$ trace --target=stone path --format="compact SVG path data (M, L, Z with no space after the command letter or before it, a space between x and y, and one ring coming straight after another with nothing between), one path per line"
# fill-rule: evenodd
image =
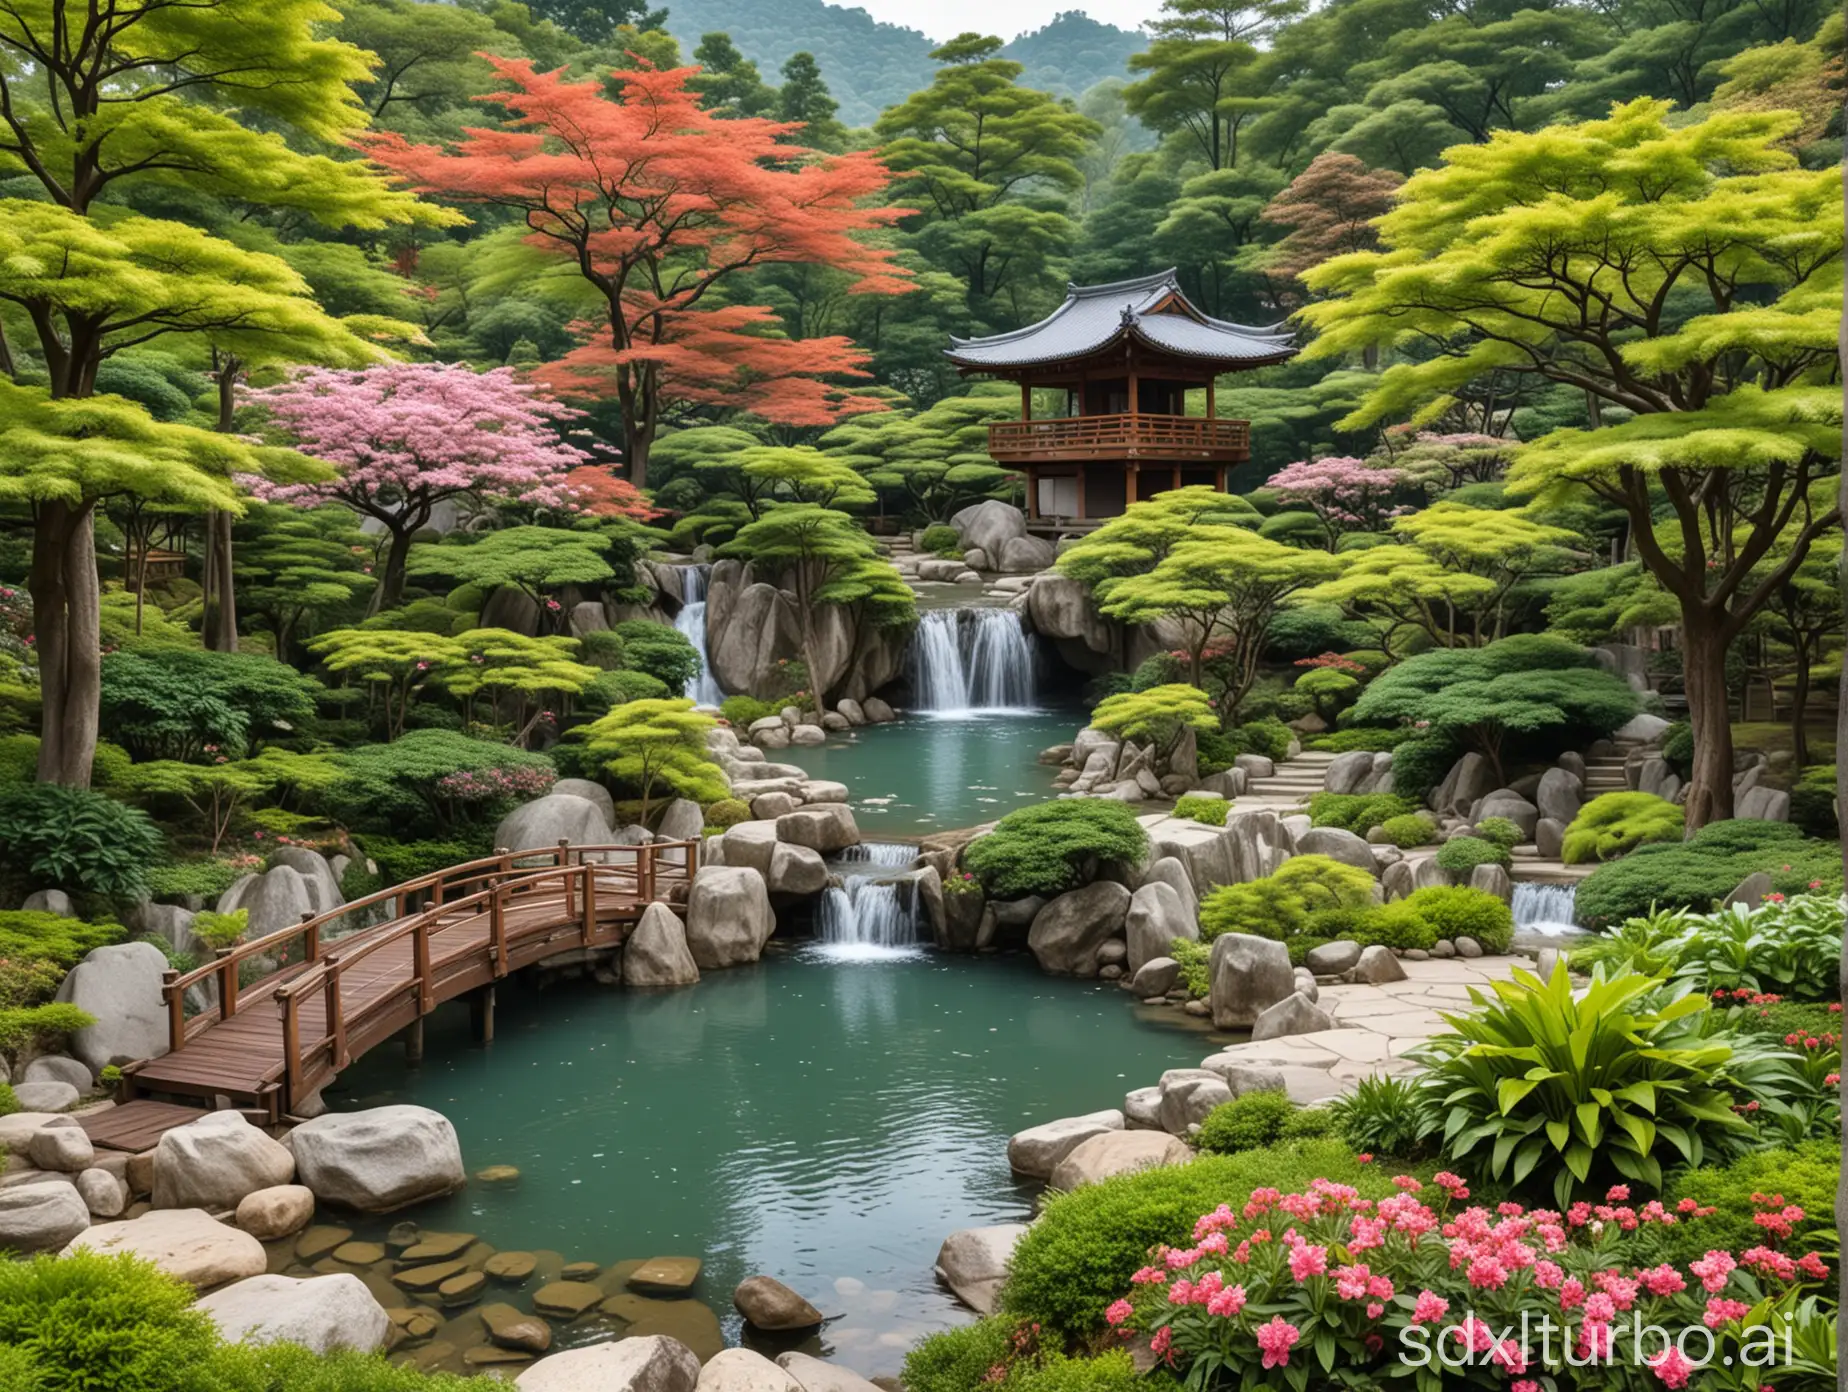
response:
M1303 1105L1335 1095L1366 1076L1410 1073L1416 1067L1403 1056L1430 1037L1449 1029L1438 1012L1468 1010L1470 987L1485 989L1492 981L1508 978L1515 967L1533 968L1530 958L1488 955L1477 959L1401 960L1408 980L1380 985L1322 985L1318 1005L1338 1022L1339 1028L1309 1034L1229 1045L1202 1065L1261 1064L1281 1069L1291 1098Z
M1322 751L1303 750L1292 758L1276 763L1272 776L1248 780L1246 792L1233 801L1238 811L1265 809L1280 811L1294 811L1305 804L1310 796L1324 790L1327 769L1336 756Z

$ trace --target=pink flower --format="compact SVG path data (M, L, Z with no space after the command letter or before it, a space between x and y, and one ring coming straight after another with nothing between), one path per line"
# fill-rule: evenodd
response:
M1228 1318L1236 1316L1246 1303L1246 1292L1242 1286L1234 1285L1217 1292L1207 1303L1207 1310L1210 1315Z
M1132 1317L1134 1313L1134 1306L1127 1299L1119 1299L1107 1307L1104 1313L1105 1320L1110 1326L1115 1327L1121 1325Z
M1338 1297L1347 1300L1357 1300L1365 1298L1369 1294L1370 1270L1365 1264L1338 1267L1336 1271L1336 1288Z
M1651 1294L1658 1296L1667 1296L1686 1289L1686 1280L1670 1265L1663 1263L1654 1268L1638 1272L1638 1279Z
M1327 1270L1327 1248L1304 1243L1293 1250L1288 1260L1290 1270L1293 1278L1300 1283L1312 1276L1324 1275Z
M1716 1296L1708 1299L1702 1321L1710 1328L1717 1329L1723 1324L1742 1319L1750 1310L1750 1306L1743 1302Z
M1444 1318L1449 1308L1449 1302L1428 1289L1423 1289L1418 1297L1410 1321L1416 1325L1432 1324Z
M1475 1257L1470 1263L1467 1274L1467 1278L1471 1286L1482 1289L1499 1290L1508 1280L1508 1272L1504 1265L1492 1257Z
M1140 1285L1165 1283L1167 1279L1167 1273L1161 1269L1153 1266L1145 1266L1137 1271L1131 1278L1132 1284Z
M1393 1177L1392 1182L1396 1188L1408 1193L1420 1192L1423 1187L1422 1183L1410 1175L1401 1174Z
M1696 1365L1676 1348L1670 1347L1644 1361L1668 1388L1680 1388L1686 1386Z
M1168 1358L1172 1342L1172 1329L1164 1325L1152 1338L1150 1346L1152 1352L1155 1356L1164 1360Z
M1626 1185L1614 1185L1607 1192L1607 1201L1614 1204L1627 1202L1630 1197L1630 1188Z
M1369 1303L1365 1308L1366 1317L1370 1320L1378 1320L1383 1315L1385 1307L1382 1303L1375 1301Z
M1289 1359L1289 1352L1301 1336L1299 1329L1279 1316L1273 1316L1269 1323L1259 1327L1255 1332L1256 1341L1263 1354L1262 1364L1264 1368L1287 1366Z
M1372 1163L1374 1158L1371 1153L1363 1152L1356 1154L1356 1162L1363 1165Z
M1703 1288L1709 1293L1717 1293L1726 1286L1730 1272L1735 1269L1736 1263L1730 1253L1723 1250L1709 1250L1704 1258L1688 1264L1690 1271L1701 1280Z

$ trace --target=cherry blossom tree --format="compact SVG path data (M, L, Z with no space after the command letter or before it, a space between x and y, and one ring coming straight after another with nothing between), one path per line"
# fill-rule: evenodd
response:
M1328 551L1334 551L1343 533L1382 530L1389 519L1406 510L1395 505L1395 494L1408 481L1398 468L1347 456L1333 456L1315 460L1293 462L1268 480L1266 486L1275 491L1282 502L1308 507L1321 523L1326 535Z
M338 501L379 522L391 537L373 609L393 607L402 601L407 557L413 535L428 524L438 503L454 498L507 499L562 509L573 508L570 473L588 463L591 456L559 438L559 426L581 414L542 397L535 387L519 382L510 368L477 373L464 364L394 363L353 371L314 369L253 395L301 451L327 461L340 471L334 479L315 483L280 483L255 477L242 480L259 499L281 503Z

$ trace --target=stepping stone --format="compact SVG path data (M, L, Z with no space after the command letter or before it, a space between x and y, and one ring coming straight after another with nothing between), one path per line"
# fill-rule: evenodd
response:
M435 1264L400 1270L391 1277L392 1282L402 1288L415 1291L434 1291L451 1278L462 1274L468 1269L466 1262L455 1260Z
M702 1265L699 1258L667 1256L649 1258L628 1277L628 1284L634 1288L683 1291L690 1288L698 1278Z
M560 1279L567 1281L595 1281L602 1271L601 1266L593 1262L581 1261L564 1264L560 1272Z
M503 1251L488 1258L484 1266L486 1274L499 1280L514 1282L523 1281L532 1275L537 1265L537 1258L531 1252Z
M532 1296L536 1312L568 1318L575 1318L599 1303L603 1298L603 1292L595 1286L583 1281L559 1281L542 1287Z
M386 1235L385 1244L395 1251L410 1247L419 1242L422 1236L420 1228L415 1222L402 1221L392 1226Z
M438 1297L443 1305L448 1306L471 1303L478 1298L487 1281L485 1274L479 1271L468 1271L443 1281L438 1288Z
M663 1335L674 1338L688 1347L704 1362L727 1346L718 1316L702 1301L694 1299L652 1299L631 1293L610 1297L599 1307L601 1311L624 1323L623 1338Z
M544 1353L553 1341L551 1327L536 1315L527 1314L504 1302L482 1306L478 1312L490 1340L500 1347L534 1353Z
M397 1259L402 1266L419 1265L452 1259L461 1255L476 1241L475 1235L466 1233L425 1233L415 1245L402 1250Z
M493 1165L476 1172L474 1177L477 1182L493 1186L503 1186L515 1183L519 1180L521 1172L515 1165Z
M334 1260L353 1266L369 1266L383 1261L386 1254L385 1249L381 1244L363 1241L349 1241L334 1249L331 1255Z
M300 1234L296 1240L294 1252L297 1259L306 1263L312 1263L330 1254L353 1237L352 1229L336 1226L311 1226Z
M476 1367L488 1367L530 1363L536 1355L526 1351L487 1345L472 1348L464 1354L463 1359L466 1364Z
M424 1307L393 1307L385 1312L406 1339L416 1340L430 1337L442 1326L442 1318L434 1312Z

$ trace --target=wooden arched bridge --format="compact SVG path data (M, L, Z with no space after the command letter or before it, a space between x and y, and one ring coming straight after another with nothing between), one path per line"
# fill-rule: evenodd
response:
M124 1068L123 1101L156 1097L243 1109L258 1121L275 1123L294 1112L356 1058L449 1001L475 992L485 1032L491 1033L491 987L506 974L563 952L620 944L649 903L666 899L698 870L698 841L572 846L500 853L393 886L233 948L187 973L167 972L162 989L169 1023L169 1053ZM216 999L189 1017L186 997L205 986ZM343 928L383 915L387 921L340 935ZM144 1104L138 1109L152 1121L157 1114Z

